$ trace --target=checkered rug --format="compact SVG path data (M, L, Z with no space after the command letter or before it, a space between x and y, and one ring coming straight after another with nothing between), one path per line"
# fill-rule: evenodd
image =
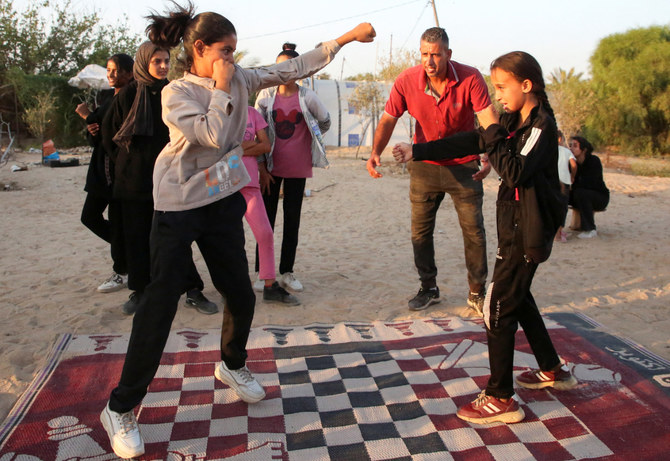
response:
M137 416L147 447L142 460L424 460L570 460L574 459L639 460L667 459L670 443L670 364L632 343L612 336L588 318L571 314L554 314L546 319L553 341L581 383L569 392L518 389L517 396L526 414L525 422L513 424L472 425L455 416L457 408L474 398L487 381L488 369L485 334L482 322L454 317L388 322L348 322L331 325L255 327L249 342L249 367L266 389L267 398L250 406L212 375L218 359L218 331L177 330L171 334L161 365ZM98 418L112 387L118 380L128 339L127 335L62 335L46 365L0 428L0 461L115 460ZM537 366L522 333L518 332L515 365L518 370Z

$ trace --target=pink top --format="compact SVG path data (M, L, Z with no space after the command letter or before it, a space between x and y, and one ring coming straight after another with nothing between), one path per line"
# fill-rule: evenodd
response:
M248 110L248 118L243 140L246 141L253 140L256 136L257 132L267 127L267 123L258 111L249 105ZM259 181L258 157L252 156L243 156L243 162L250 176L251 180L246 187L260 188Z
M286 97L276 94L272 114L275 125L275 142L273 152L273 164L272 174L283 178L312 178L311 134L304 119L299 102L299 91L293 95Z
M395 81L384 111L393 117L398 118L406 111L417 120L415 138L416 143L437 140L461 132L475 130L475 114L489 106L491 102L485 80L477 69L450 60L447 72L447 84L444 94L436 101L435 97L427 93L427 79L425 71L421 65L410 68L402 72ZM444 165L462 164L477 159L476 155L456 159L426 162Z

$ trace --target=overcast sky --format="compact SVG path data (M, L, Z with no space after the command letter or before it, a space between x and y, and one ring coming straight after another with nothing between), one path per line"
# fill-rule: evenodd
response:
M556 68L571 69L588 74L590 57L602 38L634 28L670 24L670 0L566 0L558 1L478 0L435 0L439 23L448 32L454 60L475 66L488 75L488 66L495 57L512 50L528 51L538 59L546 76ZM435 26L434 11L427 0L290 0L242 0L235 2L216 0L194 0L197 12L214 11L223 15L233 22L238 32L238 50L245 50L249 57L243 64L255 61L262 64L272 63L286 40L298 44L297 52L305 52L321 41L335 38L362 21L371 22L377 31L377 40L372 44L351 44L343 49L325 71L335 78L378 70L380 57L389 57L391 46L394 54L400 49L418 49L420 35L425 29ZM145 16L153 7L161 12L170 4L166 1L148 0L71 0L72 10L86 12L97 11L106 23L114 24L126 15L133 31L141 34L146 26ZM20 11L35 0L14 0L14 7Z

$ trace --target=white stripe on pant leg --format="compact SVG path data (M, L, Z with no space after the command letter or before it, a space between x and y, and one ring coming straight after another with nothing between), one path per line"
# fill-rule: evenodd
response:
M492 294L494 288L494 284L495 283L491 282L487 291L483 305L482 309L483 311L483 316L486 327L490 330L490 305Z

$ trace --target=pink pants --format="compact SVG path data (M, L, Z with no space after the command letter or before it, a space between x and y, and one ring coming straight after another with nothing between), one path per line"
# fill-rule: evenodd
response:
M256 187L245 187L240 190L247 203L247 209L245 217L251 229L258 244L259 252L259 279L266 280L276 278L274 251L274 238L273 231L268 219L261 193L260 188Z

